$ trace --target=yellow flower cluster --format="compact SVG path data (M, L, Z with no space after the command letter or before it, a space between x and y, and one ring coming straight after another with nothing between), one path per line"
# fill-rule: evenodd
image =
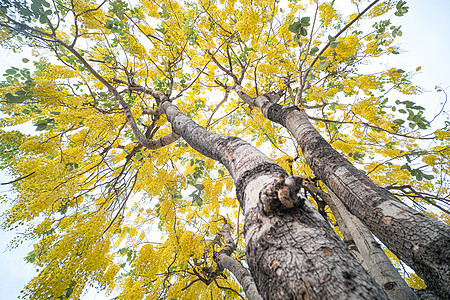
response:
M178 258L181 263L185 263L192 257L199 259L203 256L205 250L204 245L200 236L196 235L190 231L184 231L179 240L179 246L181 251L179 253L179 258Z
M387 77L391 79L392 83L396 84L402 76L402 73L400 72L395 68L392 68L382 74L383 77Z
M136 267L136 271L139 275L144 277L151 278L156 274L158 270L159 256L157 252L153 248L152 244L146 244L140 249L134 264Z
M32 88L33 95L37 98L42 102L46 104L55 104L64 103L67 97L67 93L64 91L58 90L56 85L54 81L47 79L40 78L36 78L35 83L36 81L36 86Z
M354 104L352 108L353 112L359 115L369 121L376 121L378 118L377 113L379 109L379 102L378 98L372 96L370 97L365 99Z
M362 89L366 95L371 95L371 90L375 90L380 88L381 87L381 83L379 81L378 82L376 77L372 75L367 75L369 76L362 76L357 79L357 83L360 89Z
M349 56L356 54L360 46L358 37L356 34L352 34L345 38L342 38L338 39L340 42L337 46L335 50L337 54L337 60L341 61L345 61L347 60Z
M251 35L255 33L256 32L258 28L258 24L261 17L255 10L246 10L242 12L242 18L237 22L235 26L236 30L240 33L240 37L245 41L249 39Z
M129 54L133 55L138 58L143 59L146 57L146 52L147 54L145 47L141 45L138 41L136 41L134 37L130 36L129 35L129 39L128 43L125 44L125 47Z
M349 79L345 79L342 81L342 85L344 86L343 90L347 93L351 93L355 94L354 88L356 87L357 83L355 80Z
M326 26L330 25L330 23L334 20L339 20L339 16L336 11L333 7L331 3L324 3L319 6L319 12L320 16L323 20L323 25Z
M380 16L386 13L392 8L393 8L395 4L394 1L390 0L386 1L384 1L378 4L369 11L368 16L372 18Z
M66 66L54 65L49 65L46 69L42 71L42 78L50 80L63 79L73 78L79 76L78 72L71 69Z
M314 101L321 102L324 95L324 91L323 87L313 86L311 88L311 92L309 95L310 99Z
M141 2L146 10L147 15L151 17L158 18L159 18L158 9L157 3L156 5L155 2L150 0L141 0Z

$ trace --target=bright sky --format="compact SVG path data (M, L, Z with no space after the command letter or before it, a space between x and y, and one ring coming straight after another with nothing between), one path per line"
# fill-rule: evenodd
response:
M450 23L447 18L450 11L450 0L435 0L421 1L407 0L407 4L410 8L409 12L403 17L393 17L394 23L402 25L403 36L398 39L400 45L406 52L400 55L392 56L390 65L407 70L414 70L418 65L422 67L421 72L413 78L414 83L425 89L424 94L410 99L424 106L431 113L438 112L444 99L443 95L435 92L434 87L438 85L445 89L450 86L450 57L448 53L450 46ZM16 298L23 287L34 275L34 267L30 264L26 264L23 259L32 248L26 244L11 252L5 252L6 245L14 236L11 232L0 231L0 283L1 299L7 300ZM11 66L26 67L21 60L24 54L14 54L0 49L0 75ZM12 180L4 172L0 172L0 183ZM90 293L84 297L90 299L104 299L102 295ZM10 187L0 185L0 195ZM0 212L5 210L9 205L0 203Z

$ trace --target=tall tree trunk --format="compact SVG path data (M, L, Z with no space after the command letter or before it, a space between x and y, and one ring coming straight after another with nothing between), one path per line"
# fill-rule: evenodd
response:
M235 182L237 196L245 216L244 234L246 241L246 256L251 273L262 297L266 299L387 299L386 295L349 252L345 245L316 210L309 205L302 205L287 209L279 208L270 212L264 209L263 198L281 175L286 176L286 172L254 147L238 138L209 133L179 111L180 110L168 100L160 105L176 133L180 134L189 145L199 152L222 163L229 171Z
M296 139L308 164L319 179L323 181L344 203L348 210L366 224L370 231L374 234L394 253L403 261L417 272L427 285L444 299L450 299L450 227L412 209L400 201L388 191L374 182L367 176L356 168L330 145L311 124L305 112L295 107L287 107L276 104L270 96L263 95L253 99L246 95L239 86L236 90L239 96L249 104L260 108L265 117L285 127Z

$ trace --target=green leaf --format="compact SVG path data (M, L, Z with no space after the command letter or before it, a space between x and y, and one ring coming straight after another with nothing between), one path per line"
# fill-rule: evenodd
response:
M422 173L422 175L425 179L430 180L434 179L434 175L431 175L430 173L430 175Z
M340 42L338 41L332 41L330 44L330 48L335 49Z
M135 156L136 160L142 160L140 159L144 158L144 153L143 153L144 151L142 150L138 152L137 152Z
M7 103L22 103L24 100L24 98L22 97L12 95L14 94L8 93L5 96L5 97L7 101Z
M47 124L47 120L45 119L40 119L42 120L38 120L37 123L36 121L34 125L37 126L43 124Z
M41 124L37 126L36 131L42 131L46 129L47 125L46 122L45 124Z
M28 253L27 256L25 256L24 260L28 263L34 263L36 259L36 253L35 255L34 251L32 251Z
M194 185L197 189L201 191L202 190L206 187L202 184L194 184Z
M318 68L319 69L321 70L325 68L327 64L327 62L325 61L323 61L319 63Z
M301 25L300 21L297 21L293 23L294 24L289 25L288 30L294 33L298 33L301 27Z
M411 101L407 100L405 101L400 102L404 104L405 104L407 108L409 108L413 107L415 103Z
M417 126L421 129L426 129L427 127L427 125L421 122L417 122Z
M193 196L193 202L195 202L198 206L202 206L203 200L199 195L195 194Z
M40 8L41 8L40 6L33 2L30 7L32 12L37 16L40 14L41 10Z
M406 164L401 167L402 170L406 170L411 171L411 169L409 165Z
M300 30L300 32L302 36L306 36L307 34L307 30L303 27L301 27Z
M316 54L319 50L319 48L317 47L313 47L310 52L311 57L312 56Z
M300 22L301 26L302 26L306 27L310 25L310 17L305 17L301 18Z
M47 23L48 19L46 15L44 14L42 15L40 15L39 20L41 24L43 24Z
M25 63L28 63L29 61L29 59L28 58L24 58L21 60Z

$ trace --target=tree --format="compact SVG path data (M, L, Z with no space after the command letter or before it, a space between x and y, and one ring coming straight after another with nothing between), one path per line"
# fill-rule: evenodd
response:
M387 297L352 257L342 243L298 193L299 179L293 174L308 178L303 185L323 216L339 222L338 235L354 214L399 258L416 271L410 282L421 276L431 290L443 298L449 297L449 234L446 204L448 161L448 125L433 132L433 147L423 148L415 140L424 141L432 123L425 119L422 108L409 99L393 101L387 98L418 93L407 72L393 68L369 73L362 63L400 52L392 43L402 29L382 17L392 10L399 17L408 11L404 1L373 1L360 11L360 1L353 1L358 13L342 18L333 3L290 3L288 9L278 2L188 2L144 1L131 7L123 1L100 2L35 0L30 3L8 1L2 4L2 46L17 49L23 44L48 55L34 60L34 71L10 68L2 85L3 127L32 121L40 133L2 132L2 166L18 179L11 183L18 196L4 216L4 228L28 225L23 238L36 240L35 248L26 259L42 269L26 288L25 295L34 298L77 298L88 284L120 293L122 298L239 297L241 289L235 279L250 278L242 267L243 277L226 275L245 258L261 297L273 299L305 296L318 299L330 297ZM232 136L247 136L271 155L274 162L248 144ZM241 238L242 231L236 199L244 212L245 246ZM240 281L248 296L256 294L252 281ZM411 198L422 213L405 206L398 198ZM149 234L157 228L161 231L161 244ZM230 224L236 224L236 243L230 235ZM363 263L372 259L359 247ZM238 199L231 197L233 179ZM388 294L395 284L382 284ZM426 211L424 204L432 205L439 210ZM351 229L365 228L362 224L354 222ZM328 138L323 139L309 120ZM212 132L202 130L191 118ZM227 168L229 177L215 159ZM223 100L216 101L220 92L224 94ZM378 184L398 193L393 195ZM372 238L366 229L365 240ZM365 26L372 19L373 27ZM358 171L349 161L365 172Z

